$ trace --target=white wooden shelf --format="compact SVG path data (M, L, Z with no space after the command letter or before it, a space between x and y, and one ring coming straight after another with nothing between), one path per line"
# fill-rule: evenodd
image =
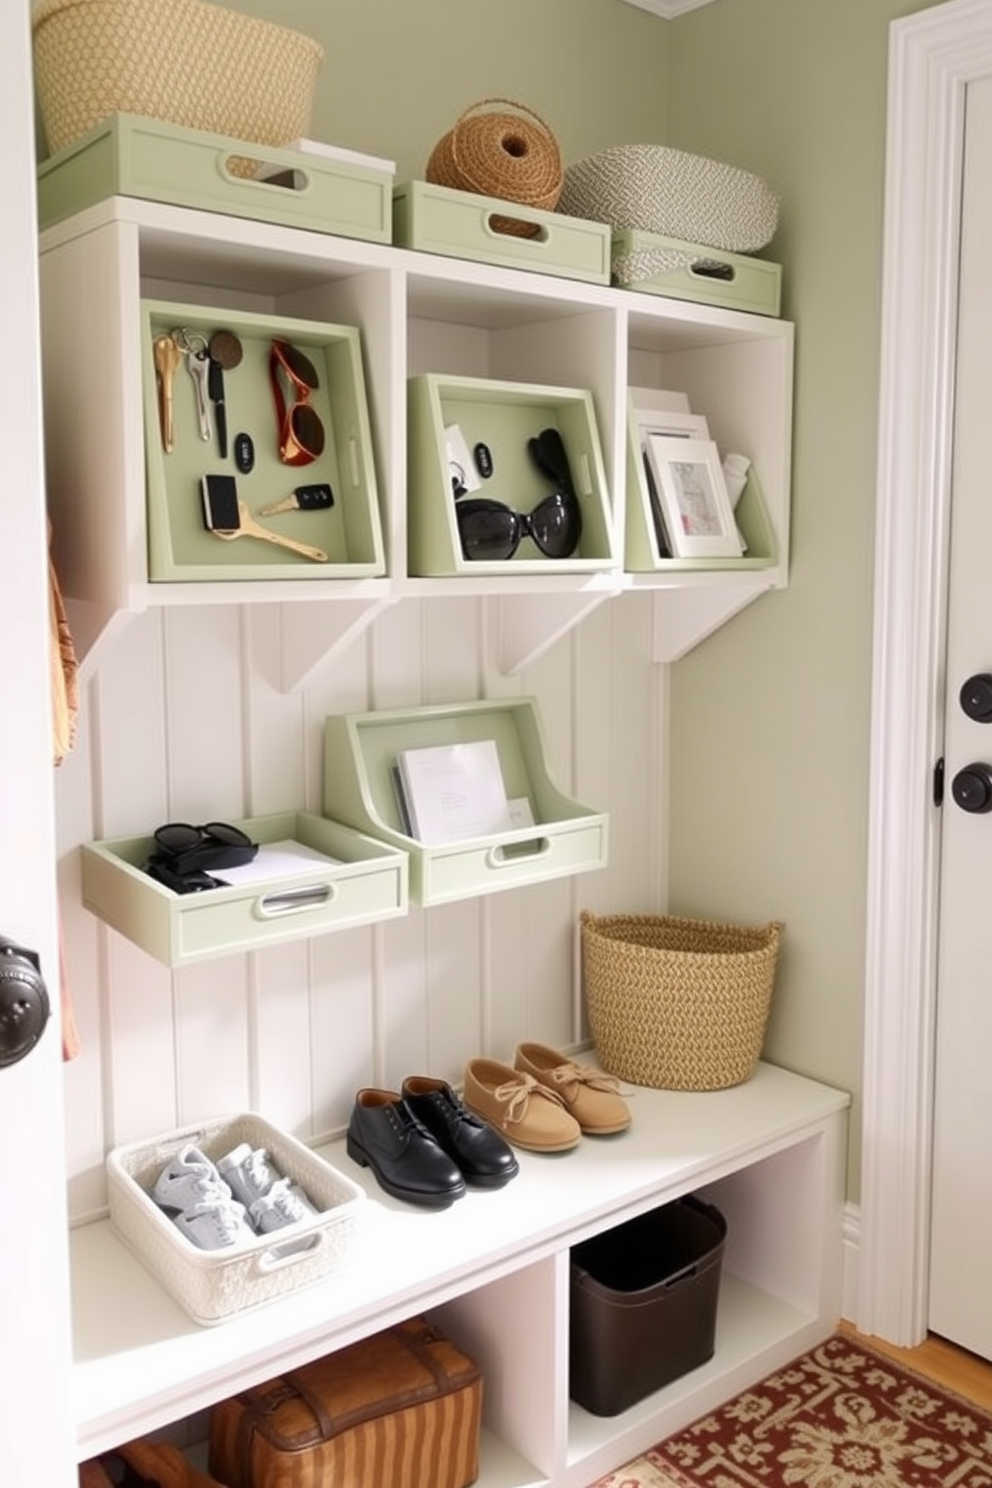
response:
M392 1200L347 1159L341 1139L320 1150L365 1186L369 1199L354 1262L339 1275L209 1329L193 1324L101 1219L78 1228L71 1235L75 1357L73 1400L79 1459L201 1411L224 1396L356 1340L405 1316L428 1310L484 1367L486 1404L480 1488L580 1488L829 1334L839 1317L846 1094L764 1063L747 1083L722 1092L691 1095L638 1088L630 1095L634 1125L617 1139L588 1139L562 1158L521 1154L521 1173L498 1193L473 1191L445 1212L423 1211ZM726 1214L729 1231L721 1286L715 1358L615 1418L594 1418L567 1399L569 1245L690 1191L702 1193Z
M793 330L789 322L500 266L493 266L132 198L112 197L44 231L41 240L42 334L47 477L55 560L84 677L129 617L153 608L188 604L279 605L286 630L278 685L288 691L305 684L323 660L350 645L392 603L470 593L492 605L493 669L508 675L522 671L601 603L644 588L657 590L655 659L672 661L765 590L787 583ZM139 305L143 298L358 326L361 336L387 563L384 578L167 582L148 580ZM546 574L416 579L407 574L406 379L422 372L586 388L592 391L610 495L615 552L623 553L628 384L680 389L707 419L720 448L746 452L759 472L781 560L758 572Z

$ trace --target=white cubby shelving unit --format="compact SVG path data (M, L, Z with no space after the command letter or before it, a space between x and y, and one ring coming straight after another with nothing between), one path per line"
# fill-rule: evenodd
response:
M280 697L322 683L326 665L408 601L478 600L493 673L518 678L592 611L633 591L651 595L651 662L673 662L759 595L788 582L793 333L787 321L530 272L143 200L112 196L43 231L40 244L47 480L56 564L84 679L113 673L127 622L159 607L278 607L278 646L242 654ZM664 1435L828 1335L839 1316L846 1094L765 1063L749 1081L728 1091L687 1095L636 1088L631 1131L550 1160L522 1153L521 1175L499 1193L472 1193L441 1215L391 1202L368 1175L364 1241L348 1271L208 1329L192 1323L116 1237L105 1217L89 1214L71 1232L75 1357L72 1407L80 1460L138 1434L195 1423L216 1400L424 1310L479 1356L487 1380L480 1488L582 1488ZM145 300L359 328L386 567L374 576L155 581L149 578L142 388L142 310ZM766 568L624 572L622 560L597 572L524 572L411 576L407 502L407 382L420 374L586 389L594 401L615 555L624 553L629 386L684 391L720 447L748 454L759 474L777 556ZM713 1360L615 1418L597 1419L568 1401L569 1246L687 1192L703 1193L730 1221ZM133 1005L114 982L138 967L146 984L140 1012L160 1049L174 1001L112 937L110 1004L126 1029ZM97 1194L98 1138L70 1174L80 1191ZM323 1114L342 1110L329 1076L315 1101ZM130 1091L127 1120L148 1119L143 1092ZM347 1164L341 1140L320 1141L331 1162ZM397 953L379 958L384 974L403 964ZM92 823L89 800L75 814ZM136 813L128 798L114 815ZM95 742L113 757L110 737Z
M211 1328L197 1327L118 1240L106 1220L81 1227L71 1235L77 1361L75 1407L81 1458L201 1411L220 1398L361 1338L405 1316L425 1311L480 1361L486 1379L480 1488L581 1488L827 1336L839 1316L845 1094L764 1063L749 1082L719 1093L671 1093L639 1088L630 1096L635 1122L620 1139L588 1139L564 1157L521 1153L521 1174L499 1193L472 1191L445 1212L420 1211L387 1198L365 1172L358 1176L369 1192L354 1261L339 1274ZM597 1418L568 1400L569 1246L687 1192L700 1193L726 1216L729 1230L719 1297L714 1359L614 1417ZM347 1167L342 1141L322 1150L332 1164Z
M794 328L782 320L575 281L119 196L93 206L43 232L41 264L45 399L58 414L47 423L46 450L56 561L85 672L127 617L158 605L279 603L285 609L280 685L290 691L370 624L383 609L408 597L484 595L492 613L493 663L504 674L518 673L599 604L633 587L656 592L655 659L673 661L761 593L787 583ZM361 335L388 567L384 577L286 581L152 582L148 578L140 323L142 298L358 326ZM406 431L407 378L422 372L579 388L592 392L602 445L617 553L623 552L628 385L680 389L705 416L721 450L738 449L754 462L775 532L778 561L759 570L562 573L522 573L510 563L505 574L410 577L407 570Z

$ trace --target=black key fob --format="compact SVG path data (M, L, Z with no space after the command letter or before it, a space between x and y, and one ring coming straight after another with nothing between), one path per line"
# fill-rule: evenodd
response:
M491 452L486 444L482 442L477 442L474 447L473 454L475 464L480 477L484 479L490 478L493 473L493 461Z
M317 483L308 485L302 485L295 488L294 492L298 509L302 511L322 510L332 507L334 503L332 488L329 483Z
M255 454L254 445L250 435L245 432L238 432L233 442L233 453L236 466L240 473L247 474L252 470L255 462Z

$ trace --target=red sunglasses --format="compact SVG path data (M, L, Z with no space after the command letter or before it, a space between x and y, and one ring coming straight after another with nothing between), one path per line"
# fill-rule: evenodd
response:
M320 418L310 401L312 392L319 387L319 378L313 363L300 350L284 340L274 339L271 346L269 366L279 434L279 452L282 462L292 466L307 465L321 456L325 445L325 431ZM291 400L288 404L283 390L282 377L286 381Z

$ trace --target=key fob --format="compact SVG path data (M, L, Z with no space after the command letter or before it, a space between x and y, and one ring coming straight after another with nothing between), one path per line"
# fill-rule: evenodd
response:
M234 461L239 472L247 475L253 468L255 460L255 454L254 445L250 435L245 432L239 432L235 437L233 444Z
M488 446L483 442L479 442L474 445L473 453L474 461L478 472L481 478L487 479L493 475L493 459Z
M332 488L328 482L297 486L294 492L299 510L304 511L322 510L332 507L334 503Z

